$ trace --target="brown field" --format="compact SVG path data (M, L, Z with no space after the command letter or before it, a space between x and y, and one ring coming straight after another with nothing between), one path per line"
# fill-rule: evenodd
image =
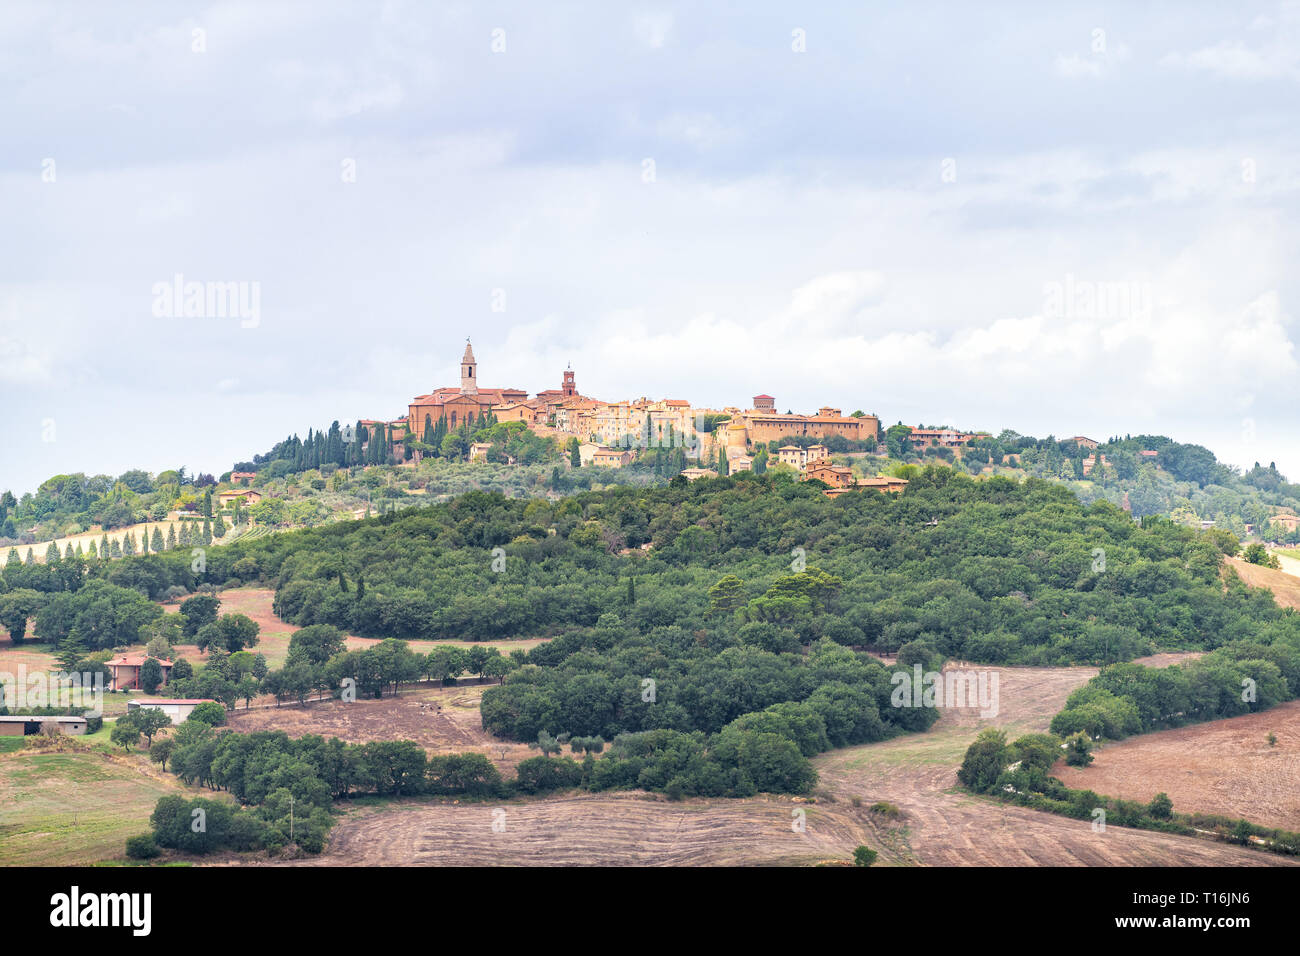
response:
M287 656L289 640L296 627L281 620L273 612L274 591L269 588L250 588L223 590L218 596L222 602L218 613L242 613L254 620L260 626L259 643L252 649L265 655L272 668L282 665ZM527 650L544 643L545 639L522 639L496 642L482 642L483 647L496 647L505 655L517 648ZM471 648L478 642L409 640L410 647L414 652L426 654L436 646ZM347 635L346 642L348 649L361 649L376 644L380 640ZM201 660L203 656L193 645L179 647L178 651L189 660ZM162 605L169 611L177 611L180 601Z
M652 866L721 865L811 865L823 860L844 861L856 845L883 846L891 834L876 832L865 809L846 813L846 808L802 803L775 797L739 801L697 800L674 803L633 793L584 795L497 804L435 804L411 802L353 811L335 828L328 851L315 859L300 861L306 865L424 866L437 865L538 865L559 866L612 865ZM794 830L795 811L805 813L803 832ZM503 833L492 830L495 821L505 824Z
M1300 832L1300 701L1292 701L1264 712L1143 735L1097 749L1093 765L1082 769L1059 764L1052 773L1068 786L1145 803L1162 790L1170 796L1176 811L1219 814L1235 818L1243 817L1262 825ZM1266 741L1270 731L1278 737L1276 747Z
M430 685L405 685L399 696L359 700L348 703L336 700L237 711L230 715L229 725L238 731L281 730L294 737L310 734L339 738L352 744L378 740L413 740L431 754L477 751L487 755L508 776L520 760L539 755L538 749L522 744L499 740L482 729L478 703L487 684L441 688Z
M691 800L675 803L644 794L600 794L489 804L409 801L348 811L335 829L327 852L306 865L536 865L809 864L823 860L846 861L860 843L878 850L883 865L1285 865L1289 859L1227 844L1115 827L1094 834L1089 822L999 804L957 792L956 770L967 746L983 726L1002 726L1013 736L1044 729L1070 692L1095 674L1095 668L1000 668L999 716L982 720L974 710L948 710L928 733L835 751L814 759L822 780L812 802L769 796L745 800ZM442 738L438 720L425 718L423 744L460 750L450 733L480 734L475 714L470 726L446 715L457 725ZM902 813L896 821L870 811L876 801L892 802ZM506 832L492 831L492 809L505 809ZM791 826L796 809L806 812L806 830L798 834ZM497 760L494 746L484 737L470 744Z
M1276 570L1249 563L1239 558L1230 557L1225 559L1225 567L1231 567L1246 584L1252 587L1261 587L1271 590L1279 606L1300 609L1300 577L1283 570ZM1295 562L1288 560L1286 564L1295 567Z

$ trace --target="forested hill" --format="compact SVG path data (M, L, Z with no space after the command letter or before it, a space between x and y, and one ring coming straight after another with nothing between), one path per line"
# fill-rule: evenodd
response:
M158 595L169 586L263 581L277 589L276 610L294 624L330 623L363 636L492 639L540 635L573 635L610 617L622 634L678 634L714 650L742 641L779 653L825 636L838 643L894 650L915 641L925 650L974 661L1049 664L1126 660L1158 648L1209 648L1241 637L1298 633L1300 617L1276 607L1268 593L1221 584L1222 556L1238 548L1230 534L1197 531L1154 517L1138 523L1107 501L1085 506L1064 486L1040 480L971 479L942 467L919 473L898 498L870 492L829 499L807 484L771 474L584 493L552 502L469 492L450 503L209 549L203 578L193 574L189 555L166 553L98 564L91 573ZM7 567L10 588L25 574L40 579L42 568ZM541 655L561 653L581 636L563 639Z

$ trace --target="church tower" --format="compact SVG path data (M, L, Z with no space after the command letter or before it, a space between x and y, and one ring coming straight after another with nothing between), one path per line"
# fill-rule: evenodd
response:
M476 361L468 337L467 338L467 345L461 361L461 386L460 390L462 394L477 394L476 373Z
M567 397L575 395L577 393L574 373L570 365L563 373L562 393Z

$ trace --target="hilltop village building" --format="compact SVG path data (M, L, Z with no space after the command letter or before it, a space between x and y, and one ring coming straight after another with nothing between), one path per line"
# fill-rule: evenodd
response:
M385 435L397 460L406 458L405 442L420 439L441 421L448 431L481 420L490 413L497 422L519 422L542 436L581 441L580 458L583 464L617 467L632 461L635 449L686 447L689 457L705 462L717 461L719 447L725 452L730 472L752 468L753 456L770 442L798 438L827 439L837 435L851 441L880 438L880 420L874 415L845 416L839 408L824 406L814 415L777 413L775 397L765 394L754 395L750 409L727 408L722 410L695 408L682 398L652 399L645 397L608 403L580 393L572 367L564 369L559 387L542 390L531 398L523 388L480 386L478 362L468 339L460 363L460 383L456 386L443 386L410 400L405 417L394 420L361 420L368 436ZM777 457L799 470L828 454L824 445L814 445L806 449L783 448ZM476 445L471 451L473 459L483 459L487 450ZM717 425L705 427L706 420Z

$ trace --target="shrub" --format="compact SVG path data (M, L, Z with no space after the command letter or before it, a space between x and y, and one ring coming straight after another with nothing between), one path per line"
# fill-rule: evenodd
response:
M149 859L159 856L160 850L151 832L127 838L126 843L126 853L129 858L141 860Z
M1091 753L1091 742L1086 734L1080 733L1071 737L1067 745L1066 758L1066 763L1071 766L1085 767L1091 764L1094 759Z
M1162 792L1155 795L1148 805L1147 810L1150 816L1158 820L1168 820L1172 817L1173 805L1171 800L1166 793Z

